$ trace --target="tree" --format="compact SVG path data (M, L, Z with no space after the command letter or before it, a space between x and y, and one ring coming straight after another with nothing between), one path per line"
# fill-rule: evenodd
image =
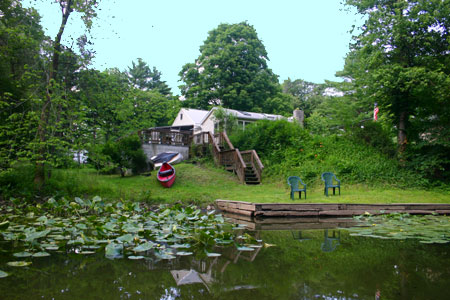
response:
M138 59L137 65L133 60L132 67L129 67L127 73L129 80L130 84L135 88L140 89L145 91L150 90L155 90L162 94L162 95L169 96L171 95L171 90L165 82L161 80L161 73L154 66L152 70L141 58Z
M441 145L449 154L450 118L449 108L450 96L450 26L450 0L411 1L391 0L347 0L345 4L357 7L359 13L366 15L367 19L360 34L356 38L347 57L344 70L338 74L352 81L356 96L367 102L378 102L381 111L392 117L397 129L398 152L402 158L409 146L424 142L424 136L430 142Z
M285 93L293 96L292 101L292 105L294 109L298 108L304 111L305 117L309 117L313 112L324 100L326 96L324 95L326 88L330 86L327 84L318 84L302 80L303 79L297 79L293 81L289 78L283 82L282 87L283 93Z
M0 19L0 137L0 172L10 168L12 163L23 157L31 157L34 152L30 143L35 137L37 122L35 109L45 88L45 83L43 79L43 58L40 53L42 43L46 39L40 23L40 17L36 10L23 8L19 1L7 0L0 3L0 11L2 15Z
M200 55L195 62L184 65L179 75L185 84L180 86L182 95L187 98L186 104L192 107L200 109L207 109L212 105L221 105L226 108L258 112L263 110L266 100L276 95L279 90L278 78L267 65L267 53L264 46L253 27L245 22L237 24L221 24L215 29L209 32L208 37L200 48Z
M79 12L88 32L92 26L93 19L96 17L96 8L98 4L98 0L57 0L56 2L60 5L62 17L61 23L58 32L52 45L50 67L48 71L48 82L45 95L45 99L42 104L40 111L39 121L37 129L37 135L39 140L37 146L37 155L34 159L36 163L35 183L40 189L45 181L45 164L52 153L52 148L60 145L54 133L53 129L58 118L52 118L51 114L55 105L63 105L64 99L60 97L57 93L59 83L57 81L60 60L63 47L61 43L62 37L67 23L72 12ZM83 50L86 40L85 35L79 39L79 44ZM60 104L54 102L60 100Z

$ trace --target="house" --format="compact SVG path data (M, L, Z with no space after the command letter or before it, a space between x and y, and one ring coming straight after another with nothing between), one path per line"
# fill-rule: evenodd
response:
M198 133L202 131L201 124L204 118L208 113L208 111L195 109L185 108L181 108L176 117L171 127L187 126L192 125L193 127L193 134Z
M238 127L244 129L249 124L261 120L265 119L269 120L273 120L288 119L280 115L268 114L262 113L248 112L231 109L224 108L227 114L230 114L236 117L238 123ZM219 122L214 118L214 113L219 107L214 107L209 111L203 119L201 123L202 131L209 131L213 133L218 130Z
M182 108L178 114L171 127L178 126L194 125L194 134L197 133L209 131L213 133L217 130L219 125L214 116L214 112L219 108L215 107L208 111ZM276 120L285 119L292 121L294 117L287 118L280 115L260 113L240 111L238 110L223 108L227 113L236 117L239 126L243 129L250 123L265 119L270 120ZM298 111L294 111L294 115Z

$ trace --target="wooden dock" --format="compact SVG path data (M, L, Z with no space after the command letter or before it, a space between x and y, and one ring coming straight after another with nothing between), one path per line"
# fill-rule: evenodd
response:
M365 214L367 212L373 215L393 213L395 212L426 215L431 214L450 215L450 204L446 204L432 203L433 204L421 203L377 204L367 204L323 203L255 203L239 201L223 200L215 200L217 208L224 212L251 217L348 217Z

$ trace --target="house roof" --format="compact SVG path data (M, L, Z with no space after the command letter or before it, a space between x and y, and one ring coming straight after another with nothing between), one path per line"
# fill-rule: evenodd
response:
M241 111L232 109L222 108L228 113L234 115L237 119L253 120L253 121L266 119L271 120L275 120L286 119L286 117L280 115L270 114L261 113L249 112ZM206 114L201 122L202 124L214 111L215 110L219 108L215 107L214 107Z
M187 115L193 120L195 124L200 124L209 111L200 110L196 109L186 108L184 110Z

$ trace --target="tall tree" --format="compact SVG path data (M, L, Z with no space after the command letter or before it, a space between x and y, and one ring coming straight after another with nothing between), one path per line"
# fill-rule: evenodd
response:
M96 9L98 5L98 0L58 0L56 1L60 6L62 19L59 29L53 43L51 53L51 61L48 73L48 82L45 95L45 99L40 110L39 125L38 123L37 134L39 139L38 148L38 155L35 160L36 164L35 183L39 188L45 183L45 163L48 159L53 147L59 144L52 129L55 125L55 119L50 117L55 105L60 105L53 101L59 97L56 92L58 89L57 77L62 49L61 41L70 15L74 12L79 12L88 32L93 25L93 20L96 16ZM83 49L86 42L85 35L79 39L79 44ZM64 98L59 98L62 103Z
M43 77L43 58L41 54L41 47L45 38L43 30L40 24L40 17L36 10L23 8L19 1L11 0L0 1L0 114L0 172L10 167L12 163L23 157L29 157L34 153L30 146L30 141L34 139L37 125L35 109L44 90L45 84Z
M409 0L347 0L346 4L356 7L359 13L366 15L367 19L360 34L356 36L346 60L344 71L339 74L350 79L354 85L356 96L367 102L378 102L380 109L392 117L397 129L398 154L404 154L410 144L420 143L425 138L429 141L438 141L449 149L449 135L450 69L450 0Z
M152 69L139 57L137 63L132 62L132 67L129 67L127 73L129 80L130 84L135 88L143 90L153 90L157 91L162 94L167 96L171 95L171 91L166 82L161 80L161 73L154 66Z
M238 24L221 24L215 29L209 32L208 37L200 48L200 55L195 62L184 65L179 75L185 84L181 86L181 94L188 99L187 102L189 106L201 109L206 109L212 105L222 105L223 107L250 111L262 111L264 107L264 102L276 95L280 90L277 77L267 65L268 57L264 45L258 37L255 28L247 23L243 22Z

